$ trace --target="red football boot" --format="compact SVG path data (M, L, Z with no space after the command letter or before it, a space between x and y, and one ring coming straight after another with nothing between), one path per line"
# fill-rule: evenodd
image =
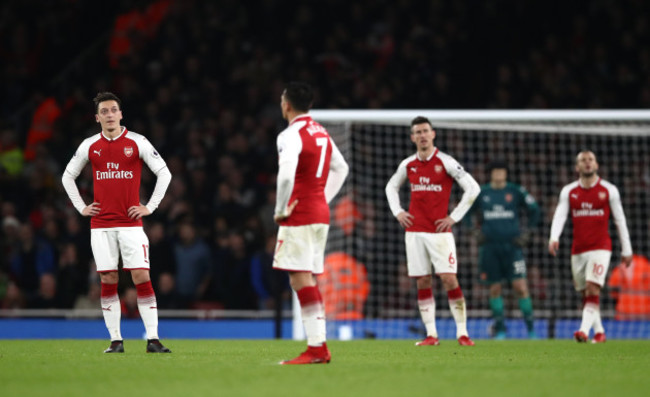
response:
M574 334L574 339L579 343L585 343L588 341L588 337L584 332L580 331L576 331Z
M592 343L605 343L606 341L606 337L605 333L600 332L602 333L597 333L595 334L593 340L592 338Z
M459 345L464 346L474 346L475 344L469 337L464 335L464 336L459 337L458 340Z
M327 347L326 343L323 343L323 345L319 347L308 346L307 350L294 359L282 361L279 363L282 365L309 364L325 364L331 362L331 354Z
M428 336L423 340L415 343L416 346L438 346L440 343L438 337Z

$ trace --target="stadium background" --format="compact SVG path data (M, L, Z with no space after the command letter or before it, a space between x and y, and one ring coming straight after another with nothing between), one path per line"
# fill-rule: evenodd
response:
M353 4L334 0L302 5L287 2L189 1L122 1L111 4L65 0L6 2L0 7L0 154L3 166L0 176L1 231L0 294L4 308L61 309L98 307L97 284L89 249L88 224L72 208L60 184L60 174L80 141L96 131L91 98L100 90L111 90L123 99L124 125L147 136L168 162L174 179L160 208L145 222L151 241L152 273L161 309L203 309L254 310L274 308L278 296L287 304L286 280L268 271L274 228L272 217L276 165L275 136L285 126L277 106L284 82L295 78L312 82L317 90L316 108L345 109L446 109L647 108L650 103L650 56L647 12L643 1L531 2L521 4L492 0L476 5L471 2L360 1ZM52 252L54 267L19 282L31 299L14 300L16 275L10 264L24 242L34 240L43 252ZM575 310L578 303L568 284L558 296L535 297L537 307L556 305ZM369 274L371 294L363 314L376 318L381 282ZM133 290L128 282L120 288L126 317L135 317ZM648 256L647 234L632 234L635 252ZM486 301L479 291L468 296L470 308L486 308ZM87 172L77 180L88 203L91 181ZM469 271L461 281L470 291L476 275ZM479 164L467 168L482 182L486 181ZM546 223L535 240L544 245L548 232ZM154 182L149 175L143 179L146 198ZM564 160L558 173L566 173L571 161ZM193 252L197 262L186 262L191 255L175 254ZM200 292L197 280L210 280ZM568 281L566 272L550 275ZM647 223L647 212L634 220ZM467 154L449 150L461 160Z

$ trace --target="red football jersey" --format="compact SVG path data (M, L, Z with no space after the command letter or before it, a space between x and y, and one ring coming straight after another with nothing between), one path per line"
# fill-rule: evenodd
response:
M429 159L421 160L416 153L402 161L397 170L389 182L393 189L398 189L407 178L410 186L410 204L408 212L414 216L413 225L405 230L409 232L423 232L436 233L435 221L448 217L449 201L454 180L462 178L466 173L460 164L452 157L439 151L437 147ZM402 211L397 195L394 200L389 196L389 203L392 211L395 216Z
M329 173L333 147L330 136L324 127L315 121L307 114L294 119L288 127L280 133L277 140L280 164L286 159L298 158L298 163L295 171L294 184L289 203L298 202L290 217L279 224L283 226L298 226L312 224L329 224L330 214L329 208L324 192Z
M142 220L134 220L128 217L128 207L140 205L140 186L142 163L146 163L152 171L156 172L166 166L165 162L145 137L124 128L123 132L116 138L111 140L101 133L84 140L67 166L65 170L75 178L79 175L88 161L92 164L93 178L94 201L99 203L101 209L99 214L91 218L91 229L142 226Z
M588 188L583 187L578 180L567 185L562 189L551 227L551 241L558 241L568 214L570 213L573 224L573 234L572 255L594 250L612 250L612 244L609 232L609 221L611 213L618 228L622 251L622 255L632 255L632 249L618 190L613 184L599 178L594 185Z

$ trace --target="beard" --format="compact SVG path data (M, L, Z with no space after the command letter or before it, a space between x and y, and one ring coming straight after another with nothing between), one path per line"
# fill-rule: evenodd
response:
M592 171L587 172L583 172L582 171L581 176L586 177L591 177L595 175L596 173L596 171L594 170Z

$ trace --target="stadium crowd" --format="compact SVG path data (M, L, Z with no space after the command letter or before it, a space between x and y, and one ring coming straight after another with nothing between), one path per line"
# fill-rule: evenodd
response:
M643 1L542 2L466 1L356 1L327 0L303 5L263 0L254 3L235 1L118 1L116 5L75 0L23 1L0 5L0 295L1 307L49 308L98 307L99 289L90 250L88 222L70 204L60 182L63 169L82 140L97 131L91 98L99 91L114 91L122 100L126 128L144 134L164 157L174 178L160 207L146 219L145 228L151 243L152 276L160 308L197 308L257 309L273 307L274 297L288 295L288 283L270 272L276 228L272 220L277 166L275 135L285 127L279 109L280 93L288 76L312 82L317 90L316 107L344 109L448 108L650 108L650 25ZM86 203L92 202L92 177L89 166L77 181ZM136 306L132 284L120 287L126 314ZM143 173L144 197L149 197L153 182L151 173Z

